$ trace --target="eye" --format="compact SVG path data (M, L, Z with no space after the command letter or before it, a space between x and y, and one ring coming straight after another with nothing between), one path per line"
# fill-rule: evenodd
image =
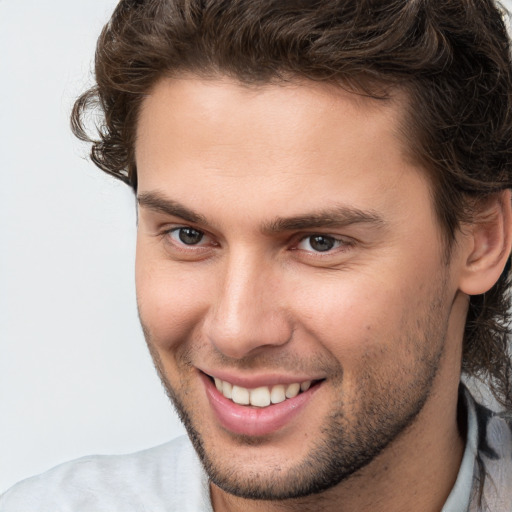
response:
M173 240L175 242L181 243L187 245L198 245L205 238L205 234L201 231L190 227L178 227L180 228L175 228L169 231L169 235Z
M178 261L201 261L207 259L212 256L215 252L211 252L220 246L213 236L206 232L191 226L174 226L166 229L159 233L163 243L163 247L167 255Z
M301 240L297 246L298 249L307 251L318 252L326 252L339 247L344 243L340 240L339 240L332 236L319 234L315 234L306 237Z

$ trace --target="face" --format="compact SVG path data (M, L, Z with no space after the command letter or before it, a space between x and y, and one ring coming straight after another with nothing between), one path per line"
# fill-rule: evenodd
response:
M418 418L438 379L452 318L451 304L455 293L425 175L407 159L397 134L401 109L395 103L365 99L325 85L307 83L250 87L223 79L204 81L191 77L161 81L145 99L139 120L136 148L139 210L136 274L139 311L147 342L161 377L213 482L229 493L244 497L272 499L304 496L334 486L378 459Z

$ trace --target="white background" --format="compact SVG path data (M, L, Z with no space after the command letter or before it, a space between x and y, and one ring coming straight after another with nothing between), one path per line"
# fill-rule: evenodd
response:
M129 187L108 177L84 158L88 149L70 134L68 117L73 100L90 80L96 38L115 5L115 0L0 0L0 469L0 492L19 480L69 459L92 453L126 453L165 442L183 431L155 374L137 319L133 273L135 233L134 199Z
M137 320L133 276L135 231L134 198L128 187L109 178L82 157L88 152L69 132L68 119L72 101L91 81L91 67L96 38L115 4L115 0L0 0L0 492L20 479L42 471L61 462L87 454L128 452L159 444L183 432L153 370Z

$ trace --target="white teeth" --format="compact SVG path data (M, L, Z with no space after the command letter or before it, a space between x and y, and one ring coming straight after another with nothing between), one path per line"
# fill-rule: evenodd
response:
M287 398L293 398L299 394L300 388L300 384L298 383L294 383L287 386L285 394Z
M287 385L278 384L271 387L263 386L253 389L248 389L240 386L234 385L228 382L215 377L214 379L216 389L225 397L240 405L251 405L257 407L266 407L272 404L279 404L287 399L296 397L299 393L307 391L312 386L312 381L304 381L300 383L294 383Z
M225 381L222 381L222 393L226 398L231 399L232 397L232 386L229 382Z
M249 390L245 388L234 385L232 388L232 401L240 405L249 405L250 401Z
M285 387L282 385L276 385L275 387L274 385L270 394L270 399L273 404L275 404L283 402L286 398L285 391Z
M310 387L312 383L311 381L304 381L306 382L302 382L300 386L301 391L307 391Z
M265 407L271 404L271 399L270 392L268 387L259 387L250 391L250 404L254 406L261 407Z

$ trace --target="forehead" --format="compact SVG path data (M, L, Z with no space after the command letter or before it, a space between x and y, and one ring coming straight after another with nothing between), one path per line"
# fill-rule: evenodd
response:
M223 77L208 80L193 76L160 80L143 101L137 127L137 156L139 160L143 155L141 146L149 143L147 134L153 139L157 131L166 138L173 137L177 144L185 141L188 147L201 145L213 149L221 143L225 150L256 151L260 159L262 144L266 154L277 149L281 154L291 146L302 145L305 151L324 150L329 143L338 146L364 140L371 141L373 145L366 150L379 150L390 143L398 150L405 149L399 134L406 99L406 95L396 90L392 99L378 100L345 90L336 85L305 80L261 85L248 85ZM341 139L339 133L346 119L350 119L350 130L345 130Z
M291 216L334 203L346 205L363 210L396 207L416 188L424 195L428 195L428 185L424 173L410 162L399 134L404 103L402 95L386 101L367 98L344 90L336 86L307 81L282 84L247 86L225 78L204 81L194 76L161 80L144 100L139 117L136 147L136 156L140 192L164 191L170 198L193 206L202 212L215 210L221 200L227 198L234 211L261 217L265 215Z

